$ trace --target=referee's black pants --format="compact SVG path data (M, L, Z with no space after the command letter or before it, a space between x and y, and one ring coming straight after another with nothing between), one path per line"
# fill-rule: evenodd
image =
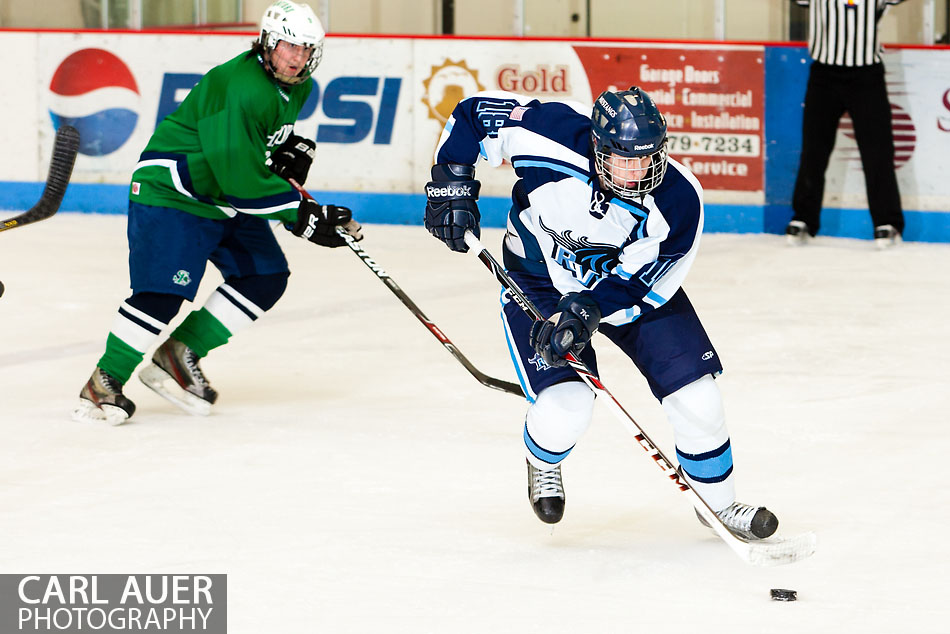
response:
M834 145L839 121L845 111L850 113L864 172L870 213L874 227L890 224L903 233L904 221L894 165L894 147L891 112L886 89L883 64L855 67L834 66L815 62L811 66L805 98L802 131L802 148L792 203L795 220L803 221L814 236L820 228L820 215L825 182L825 174Z

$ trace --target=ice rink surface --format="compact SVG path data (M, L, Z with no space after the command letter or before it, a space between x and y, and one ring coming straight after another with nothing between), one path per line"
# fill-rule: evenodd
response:
M211 418L189 418L132 378L125 391L139 406L134 418L121 428L72 422L68 415L103 348L116 308L128 294L124 217L65 214L0 236L0 325L0 573L227 573L229 631L235 634L339 632L540 632L877 633L946 631L950 460L950 334L950 245L911 243L880 253L867 241L823 238L796 250L774 235L708 235L685 286L727 368L720 380L733 444L739 500L769 506L781 518L780 535L815 530L820 541L814 557L790 566L757 569L744 563L695 519L692 509L602 403L596 407L593 425L564 465L567 514L553 529L535 519L527 500L522 435L524 400L480 386L349 249L322 249L279 231L293 271L287 293L271 312L201 363L221 397ZM420 228L372 225L362 245L477 367L492 376L515 381L501 332L496 282L475 258L451 253ZM670 456L672 433L640 374L601 337L596 338L603 382ZM770 602L769 588L796 589L796 603ZM486 230L482 240L500 257L500 230ZM221 278L211 270L199 290L199 304Z

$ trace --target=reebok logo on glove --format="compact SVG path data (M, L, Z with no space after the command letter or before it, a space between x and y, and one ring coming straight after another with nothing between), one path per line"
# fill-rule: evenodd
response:
M458 186L451 186L437 187L427 186L426 188L427 196L431 198L438 197L450 197L454 198L469 197L473 197L472 187L468 185L462 185Z

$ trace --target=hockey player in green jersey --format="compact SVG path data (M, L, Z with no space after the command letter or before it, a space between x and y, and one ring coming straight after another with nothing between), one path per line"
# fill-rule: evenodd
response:
M322 57L324 30L309 5L280 0L265 9L259 37L250 50L208 71L177 109L158 125L133 172L128 215L129 260L132 295L119 306L103 355L80 394L80 402L72 416L78 420L104 420L116 425L125 422L136 409L122 389L150 348L179 311L184 300L193 301L208 261L217 266L224 280L199 310L192 311L157 349L150 364L138 374L144 384L191 414L208 415L217 396L199 367L199 360L269 310L284 292L290 272L268 221L277 219L296 235L323 246L336 247L346 243L336 230L341 226L353 239L363 238L348 208L321 204L303 197L288 181L304 182L314 155L315 142L294 134L294 124L311 90L310 77Z

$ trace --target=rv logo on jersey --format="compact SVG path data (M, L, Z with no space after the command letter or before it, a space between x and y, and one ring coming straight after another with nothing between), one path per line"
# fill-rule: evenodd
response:
M54 73L49 86L50 96L49 112L55 129L67 123L79 130L81 141L79 152L91 156L101 156L109 154L121 147L131 136L138 121L139 91L136 81L126 64L116 56L108 51L96 48L87 48L72 53L61 62Z
M551 256L561 267L568 271L583 285L587 288L592 288L597 281L610 274L620 263L620 247L609 244L594 243L587 237L574 238L572 229L558 232L546 226L543 221L539 218L540 227L553 239L553 248Z

